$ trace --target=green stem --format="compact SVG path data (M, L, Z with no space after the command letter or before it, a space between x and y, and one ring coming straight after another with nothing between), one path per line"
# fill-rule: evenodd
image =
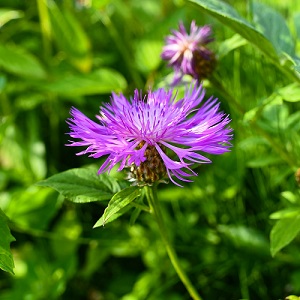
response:
M183 270L181 266L177 255L169 239L164 222L162 215L157 197L156 186L151 187L147 186L145 188L146 196L150 205L151 213L153 213L156 219L160 232L161 236L166 248L167 252L172 264L180 279L186 288L190 295L192 299L197 300L202 300L202 299L190 281L184 270Z

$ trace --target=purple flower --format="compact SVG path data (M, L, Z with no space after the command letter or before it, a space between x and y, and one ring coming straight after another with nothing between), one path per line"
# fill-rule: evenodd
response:
M179 31L173 30L173 34L166 37L166 44L163 48L163 51L161 55L161 58L169 62L169 66L173 67L175 72L175 76L173 84L177 84L186 73L196 79L201 79L206 77L210 74L215 63L215 58L213 52L208 49L204 46L213 40L211 37L211 27L207 25L200 27L196 26L195 21L192 21L190 28L190 34L188 34L182 22L179 23Z
M112 94L111 103L103 104L97 117L99 123L94 122L75 108L71 109L72 118L66 120L70 128L70 137L79 141L71 141L70 146L82 146L87 148L77 155L90 154L90 157L97 158L108 156L100 168L99 173L111 170L119 162L119 171L126 167L131 167L132 174L131 178L143 184L150 184L167 175L171 181L178 185L173 177L183 181L191 181L186 178L196 174L190 167L196 163L210 163L211 161L199 153L220 154L229 151L232 129L227 126L230 121L229 116L219 111L219 104L217 99L210 98L198 108L205 95L205 90L196 84L189 87L183 98L177 101L172 90L167 91L162 88L155 91L150 91L143 97L136 89L133 97L129 101L122 95Z

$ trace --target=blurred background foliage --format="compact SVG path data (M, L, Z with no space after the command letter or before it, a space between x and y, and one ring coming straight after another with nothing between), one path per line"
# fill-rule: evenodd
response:
M84 299L91 300L190 299L171 266L152 217L143 213L134 223L128 213L104 227L91 229L106 208L102 202L76 204L64 199L51 189L36 187L35 183L49 176L68 169L92 164L96 167L101 164L86 157L75 157L75 150L64 146L68 141L66 121L71 106L75 106L92 118L102 102L108 101L112 91L130 96L135 88L146 91L149 87L166 86L166 77L172 77L171 70L159 59L165 36L183 20L187 27L193 18L198 25L212 24L215 40L212 46L218 57L218 65L213 78L204 82L208 95L219 96L223 109L231 115L235 137L231 153L213 159L213 164L200 166L194 183L181 188L169 184L160 186L159 196L172 240L185 268L204 299L283 299L290 294L300 294L300 241L297 234L300 230L300 208L299 187L294 175L299 165L300 143L299 135L300 121L299 103L300 99L299 71L300 1L227 1L242 16L266 37L274 47L276 55L264 50L263 45L245 38L240 29L203 8L202 1L160 0L36 0L0 0L0 207L9 219L8 224L15 239L11 246L15 266L14 275L0 271L0 299ZM221 1L205 1L213 4Z

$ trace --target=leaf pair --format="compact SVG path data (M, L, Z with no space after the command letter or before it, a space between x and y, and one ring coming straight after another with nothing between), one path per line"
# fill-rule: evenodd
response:
M122 190L117 180L106 174L97 175L97 171L94 169L84 169L79 168L69 170L52 176L47 179L37 183L37 185L51 187L57 191L69 200L76 203L86 203L90 202L110 200L101 218L96 223L93 227L98 227L114 220L120 216L128 210L128 205L140 195L140 189L137 187L129 187Z

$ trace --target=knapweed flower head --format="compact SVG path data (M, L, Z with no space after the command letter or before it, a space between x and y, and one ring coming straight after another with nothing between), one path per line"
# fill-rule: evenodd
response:
M87 148L77 155L90 154L90 157L97 158L107 156L99 170L100 174L111 169L119 163L118 172L127 167L131 170L131 180L140 185L149 184L167 177L174 183L180 185L175 181L192 181L187 178L196 174L191 168L193 164L210 163L211 161L200 153L206 153L218 155L228 151L231 145L232 129L227 126L230 121L229 116L219 111L219 102L212 97L202 104L206 91L196 83L191 85L186 91L182 99L176 100L176 94L172 89L168 91L162 88L155 91L150 91L144 96L136 90L133 97L128 101L123 95L112 94L111 102L103 105L100 109L100 114L96 116L99 122L94 122L75 108L71 109L72 118L66 120L70 128L70 137L77 140L71 142L68 146L82 146Z
M166 37L166 42L161 55L162 59L168 61L169 66L174 67L175 76L173 84L177 84L182 79L183 75L189 75L198 80L206 78L211 74L215 66L215 62L216 62L214 53L205 46L214 39L211 36L212 32L211 27L207 25L200 27L196 25L195 21L192 21L190 28L190 33L188 34L182 22L179 23L179 30L173 30L171 35Z

